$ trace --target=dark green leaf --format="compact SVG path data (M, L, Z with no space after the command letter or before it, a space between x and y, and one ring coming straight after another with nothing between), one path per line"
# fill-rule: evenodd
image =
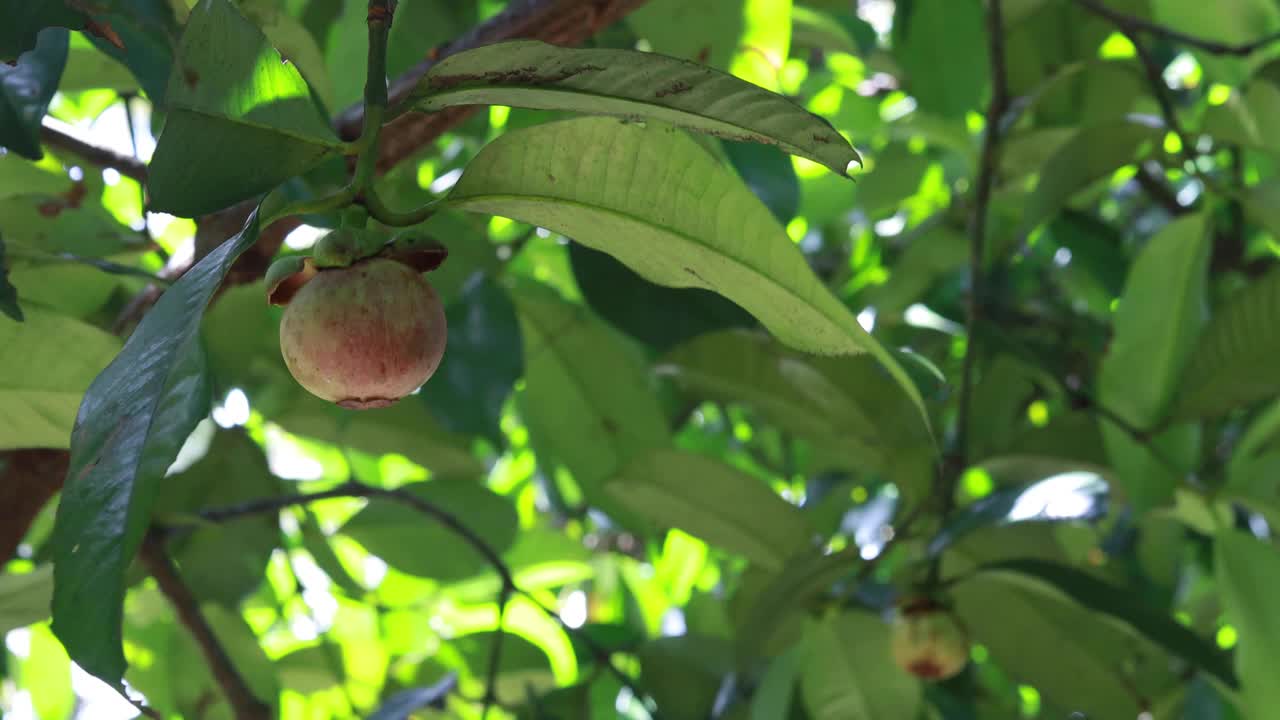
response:
M846 175L850 164L861 161L855 149L825 121L782 97L743 80L691 62L654 54L625 50L560 48L536 41L515 41L487 46L454 55L434 67L421 82L410 99L417 109L428 112L458 105L490 104L613 115L625 118L647 118L729 139L771 144L824 165L839 175Z
M779 640L783 635L783 629L799 622L802 610L839 580L851 573L858 560L858 550L854 548L825 555L807 551L790 558L779 572L757 572L747 576L733 599L733 617L738 655L747 659L775 654L780 651Z
M410 506L387 499L376 499L343 526L341 533L358 541L370 552L402 572L440 580L453 580L469 577L488 566L483 556L471 545L450 529ZM514 507L504 498L470 480L439 480L403 486L403 490L453 515L499 552L511 545L515 538L517 520Z
M722 676L732 670L731 647L722 639L689 634L677 637L663 637L644 644L639 651L642 683L652 694L665 714L676 720L697 720L708 717L715 702Z
M919 100L922 108L947 117L963 117L968 111L977 109L988 81L987 41L983 19L984 9L980 0L914 0L909 6L909 14L905 18L905 39L898 55L906 74L908 90Z
M1274 545L1236 530L1223 530L1214 539L1214 562L1227 618L1239 631L1239 646L1234 656L1248 717L1265 717L1280 705L1280 685L1275 684L1273 670L1280 659L1280 617L1275 613L1273 601L1280 588L1280 555Z
M727 71L745 30L746 0L648 0L627 17L627 22L637 35L647 40L655 52Z
M1025 577L1030 586L1044 592L1061 594L1090 610L1102 614L1131 628L1190 664L1211 674L1219 681L1231 687L1236 686L1236 678L1231 668L1229 656L1214 646L1212 642L1197 635L1190 629L1153 607L1140 595L1127 588L1114 585L1095 576L1069 566L1042 560L1028 558L1012 560L980 568L979 573L1007 573Z
M329 540L317 525L309 513L307 518L301 527L303 546L312 557L316 564L336 586L352 597L362 597L366 592L365 588L352 577L329 544Z
M202 313L236 257L258 239L259 221L255 210L243 230L197 263L166 291L130 337L120 355L95 379L83 399L72 438L70 469L59 506L53 538L56 574L53 629L72 657L85 670L117 688L125 669L120 633L125 572L146 531L157 486L196 423L207 414L210 401L204 355L197 338Z
M666 126L643 127L606 118L586 118L553 123L506 134L486 147L472 162L449 196L449 203L466 210L501 215L553 229L595 249L606 251L650 281L673 287L697 287L714 290L748 310L785 343L800 349L821 354L871 353L914 400L922 416L927 414L915 385L890 353L862 328L853 313L822 285L770 212L714 158L683 133Z
M12 285L9 275L9 266L5 258L5 248L2 235L0 238L0 311L14 321L21 322L25 319L18 301L17 289Z
M130 70L149 99L156 105L163 105L166 100L166 88L173 64L173 55L177 42L179 30L171 4L166 0L113 0L113 12L100 15L95 19L110 25L125 48L120 47L100 37L89 38L101 53L117 60Z
M66 63L69 44L69 32L58 27L41 31L34 49L21 55L13 67L0 62L0 145L24 157L38 160L43 156L40 137L41 125Z
M798 214L800 202L800 185L790 158L775 147L750 143L723 141L723 146L729 161L750 189L770 210L780 223L787 223Z
M751 720L775 720L789 717L797 692L798 682L802 668L801 663L804 658L800 648L794 648L772 659L751 700Z
M503 406L524 369L519 325L514 306L502 287L478 273L464 289L460 298L447 307L448 348L432 380L420 394L445 428L463 434L485 436L500 446L502 442L499 422Z
M309 169L341 147L312 101L310 90L294 65L285 62L258 29L226 0L203 0L191 13L179 50L180 63L176 64L168 85L167 100L169 115L151 163L149 181L151 209L186 216L205 214L268 191L285 180Z
M1173 413L1176 418L1213 417L1231 409L1274 397L1280 390L1280 375L1273 368L1275 358L1280 354L1280 273L1274 272L1256 280L1229 300L1213 317L1198 339L1183 374Z
M720 295L698 288L669 288L650 282L607 254L578 243L572 243L569 248L569 255L577 283L584 297L595 311L613 326L659 351L664 351L705 332L735 327L752 327L756 321L745 311Z
M514 294L523 337L527 384L520 407L538 453L567 467L589 502L629 526L636 520L604 492L604 485L634 459L653 449L667 446L670 440L662 410L638 361L616 335L583 308L565 302L546 288L520 287Z
M9 63L37 46L39 33L46 28L59 28L80 29L86 26L87 17L68 0L0 0L0 18L4 18L4 23L0 25L0 63Z
M805 546L809 535L806 522L795 507L787 503L763 482L716 459L677 450L659 450L633 460L606 488L623 506L663 526L676 527L724 549L744 555L753 562L773 570L780 570L787 558Z

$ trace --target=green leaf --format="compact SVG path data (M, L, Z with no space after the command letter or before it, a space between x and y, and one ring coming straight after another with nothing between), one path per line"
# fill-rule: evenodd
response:
M744 8L747 0L648 0L627 16L627 23L639 37L647 39L654 52L727 71L745 30Z
M18 294L9 277L9 266L6 261L3 237L0 235L0 312L16 322L24 322L24 314L18 302Z
M1150 428L1163 418L1180 384L1184 367L1204 321L1209 245L1208 221L1202 213L1172 221L1147 242L1131 268L1115 319L1114 337L1099 374L1099 400L1105 406L1140 428Z
M70 468L59 507L52 541L56 572L52 627L72 657L82 668L116 688L125 670L120 634L125 572L146 531L157 486L196 423L206 415L210 400L204 357L198 338L201 315L236 257L259 238L259 222L256 210L238 235L214 249L173 284L145 316L114 361L94 381L82 401L72 437Z
M801 688L805 706L813 720L878 720L882 718L914 718L922 705L922 689L919 682L894 664L890 650L890 629L879 617L863 611L851 611L838 614L832 614L821 620L810 620L805 626L802 667Z
M1274 611L1274 599L1280 591L1280 554L1273 545L1236 530L1224 530L1216 535L1214 541L1214 564L1227 620L1238 629L1239 645L1235 652L1235 663L1249 717L1270 717L1280 705L1280 686L1274 682L1274 669L1280 660L1280 617Z
M776 148L759 144L725 141L721 144L729 161L749 188L771 211L780 223L787 223L798 214L800 202L800 185L791 158Z
M792 648L771 661L761 680L751 701L751 720L773 720L790 717L804 657L801 652L802 648Z
M917 452L932 455L929 436L910 398L870 356L820 357L797 354L761 333L733 330L704 334L670 352L655 365L655 373L672 378L688 393L696 397L747 404L782 429L817 443L835 463L882 472L897 453Z
M430 383L421 393L423 399L445 428L466 435L482 435L501 447L502 437L499 422L504 404L524 369L519 325L514 305L503 288L483 275L476 274L463 290L462 297L447 307L448 348Z
M1274 397L1280 390L1280 374L1273 370L1273 361L1280 352L1280 274L1274 272L1254 281L1235 295L1214 315L1197 340L1181 380L1172 416L1181 419L1217 416L1231 409Z
M50 601L53 590L53 570L51 565L44 565L29 573L0 573L0 633L27 626L45 619L49 616Z
M0 63L0 145L24 157L37 160L43 156L40 139L41 124L56 90L67 59L70 35L66 29L51 28L41 31L34 49L19 56L15 67Z
M303 547L312 557L316 564L334 584L350 596L358 598L366 594L366 589L353 578L331 547L328 538L317 524L312 514L308 512L306 519L301 526Z
M435 685L401 691L388 698L375 713L369 716L369 720L408 720L416 710L443 704L446 697L456 688L457 678L455 674L451 673Z
M825 555L808 550L790 558L779 572L754 571L745 576L743 585L734 596L732 613L739 658L747 659L776 654L781 639L785 637L783 629L802 618L800 612L842 578L850 574L858 561L858 549L850 549Z
M899 58L907 77L907 89L919 101L922 108L947 117L963 117L966 112L978 108L989 77L983 4L978 0L915 0L907 6L909 13L905 19L905 38L900 49Z
M262 583L270 556L281 540L278 514L266 513L246 516L222 524L197 527L169 542L169 550L181 568L184 581L199 598L232 608ZM262 451L244 432L233 430L215 434L206 456L183 472L166 478L157 495L153 512L156 516L189 514L204 508L230 506L279 494L282 488L270 473Z
M241 12L258 26L283 57L295 66L326 107L336 110L333 87L326 68L324 56L314 37L303 24L273 0L242 0L238 6ZM395 27L402 27L407 21L403 15L397 15ZM405 3L411 7L422 3ZM388 70L393 76L397 70Z
M1027 199L1022 223L1017 234L1018 239L1024 237L1041 223L1049 220L1067 204L1071 197L1092 183L1123 167L1132 164L1163 138L1165 131L1161 126L1133 121L1127 121L1079 129L1073 137L1062 144L1039 170L1039 179L1035 189Z
M676 450L659 450L634 460L605 489L627 508L663 526L676 527L719 547L743 555L753 562L770 569L780 569L788 557L805 546L809 534L806 522L795 507L786 502L763 482L716 459Z
M440 580L455 580L469 577L488 566L483 556L472 546L453 531L408 505L387 499L373 499L367 507L349 520L339 532L356 540L370 552L402 572ZM515 509L507 500L475 482L466 480L438 480L403 486L403 490L455 516L467 527L483 538L499 553L510 546L515 539L517 520Z
M100 53L115 59L127 67L153 104L162 105L166 102L167 83L174 63L173 55L178 43L179 26L174 16L173 7L168 0L111 0L113 11L96 17L96 22L108 24L120 39L123 49L103 38L91 36L90 40Z
M813 160L841 175L847 175L849 164L862 162L853 147L824 120L784 98L745 81L694 63L660 55L626 50L561 48L536 41L514 41L487 46L453 55L434 67L423 79L408 100L418 110L430 112L458 105L488 104L611 115L629 119L647 118L729 139L776 145L787 152Z
M588 246L609 253L653 283L675 287L697 287L714 290L748 310L782 341L801 350L822 354L870 353L880 361L926 415L916 386L889 353L858 322L855 316L822 285L773 216L739 181L689 137L668 126L643 127L606 118L586 118L547 124L503 135L477 155L447 199L450 204L466 210L506 216L554 230Z
M5 409L0 415L0 449L31 447L67 448L81 399L95 377L112 359L120 349L121 342L110 334L72 318L33 305L28 306L25 323L0 318L0 406Z
M723 676L732 669L730 646L719 638L687 634L682 636L658 638L643 644L638 652L641 668L641 679L646 689L652 693L664 716L670 716L674 720L697 720L710 716Z
M524 345L526 387L521 401L522 415L529 428L537 453L568 468L588 501L628 526L635 520L604 491L604 485L637 456L671 443L665 418L637 358L631 355L617 336L580 306L569 304L545 288L519 287L514 292Z
M67 0L43 0L39 2L28 0L0 0L0 16L6 20L0 27L0 63L8 63L17 60L21 54L28 52L38 45L40 33L47 28L59 28L80 29L84 27L87 17Z
M705 332L733 327L751 327L756 325L754 318L732 302L712 292L697 288L669 288L650 282L607 254L578 243L572 243L569 248L569 256L580 291L592 309L613 326L659 351L664 351Z
M341 147L314 105L309 88L294 65L285 62L257 28L226 0L203 0L191 13L179 50L180 63L176 64L169 82L167 100L169 114L150 166L149 186L151 209L189 217L212 212L265 192L289 178L307 170Z
M1030 558L1012 560L979 568L981 574L1007 574L1010 581L1050 596L1070 599L1081 606L1121 624L1144 636L1190 664L1211 674L1219 681L1230 687L1236 686L1236 678L1231 668L1229 655L1216 648L1212 642L1197 635L1193 631L1151 605L1146 599L1127 588L1117 586L1071 566Z
M68 656L46 625L38 624L29 628L26 656L18 660L11 676L21 688L30 693L32 705L37 717L43 720L70 720L78 703L76 694L73 690L71 668Z
M64 206L62 200L40 195L24 195L0 200L0 217L4 218L4 232L10 255L15 261L26 255L38 258L41 253L68 253L80 258L100 258L142 248L142 242L139 233L120 223L104 206L97 197L89 198L78 207Z
M1045 593L1042 587L1027 587L1027 579L1006 573L977 573L954 585L952 591L957 613L969 629L972 641L988 648L991 660L1007 671L1015 682L1036 686L1045 702L1061 708L1066 713L1076 710L1091 718L1134 717L1144 708L1139 697L1152 690L1144 677L1130 677L1127 668L1138 667L1155 675L1155 684L1163 685L1170 671L1163 653L1130 630L1118 624L1099 622L1097 614L1069 599ZM1005 546L1017 539L1004 538ZM1001 542L993 534L991 542Z

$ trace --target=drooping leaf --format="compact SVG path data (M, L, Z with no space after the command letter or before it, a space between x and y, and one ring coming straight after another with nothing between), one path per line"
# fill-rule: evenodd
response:
M387 499L375 499L342 527L341 533L355 539L368 550L402 572L440 580L454 580L471 576L487 566L484 557L470 544L450 529L408 505ZM514 542L517 521L514 507L506 500L473 481L463 480L439 480L403 486L403 490L457 517L463 524L485 540L499 553Z
M808 536L807 525L797 509L783 500L764 483L716 459L677 450L660 450L633 460L606 488L623 506L664 526L679 528L711 544L742 555L764 567L777 571L791 554L803 548Z
M198 343L199 318L235 258L258 239L259 221L255 210L242 231L199 261L165 292L135 330L116 359L92 382L81 404L71 442L71 459L52 539L55 561L54 630L79 666L117 688L125 669L120 633L125 571L146 532L157 485L196 423L208 413L210 395L203 352Z
M1056 463L1062 466L1060 471L1047 474L1040 481L1028 486L1007 488L993 493L962 509L949 518L927 546L930 555L937 555L966 534L982 527L1032 521L1039 522L1092 520L1105 515L1108 487L1102 476L1091 469L1071 468L1067 463Z
M47 618L49 614L50 601L53 590L53 571L52 566L46 565L28 573L0 573L0 633L6 633L11 630L24 627Z
M1216 535L1214 541L1214 564L1227 618L1238 630L1239 646L1235 652L1235 663L1249 717L1265 717L1280 706L1280 686L1275 683L1272 671L1280 653L1280 617L1275 612L1271 601L1280 590L1280 554L1273 545L1236 530L1224 530Z
M151 209L186 216L206 214L267 191L286 179L307 170L341 147L312 102L310 90L294 65L284 62L260 31L226 0L203 0L190 15L167 91L168 117L150 166L149 183Z
M926 415L915 384L891 355L858 322L855 316L818 281L800 253L770 213L743 185L685 134L666 126L643 127L606 118L584 118L548 124L505 134L477 155L449 196L449 203L465 210L506 216L555 230L593 248L609 253L650 281L673 287L698 287L716 291L748 310L782 341L799 349L820 354L870 353L880 361Z
M427 405L446 429L467 435L482 435L501 445L500 418L503 406L524 369L519 325L514 306L503 288L485 276L476 274L463 290L462 297L447 307L448 348L430 383L425 386L421 394Z
M6 261L3 237L0 235L0 312L16 322L24 322L24 314L18 302L18 294L9 277L9 266Z
M560 48L536 41L514 41L486 46L454 55L434 67L423 79L409 99L416 109L427 112L458 105L489 104L612 115L630 119L651 119L729 139L771 144L824 165L843 176L851 163L861 162L856 150L824 120L782 97L742 80L695 63L655 54L625 50Z
M167 0L112 0L112 11L94 16L97 22L109 25L122 47L117 46L112 40L94 36L90 38L99 52L115 59L128 68L151 102L162 106L166 100L167 85L174 62L173 54L177 43L180 28L174 16L173 5Z
M1008 574L1010 580L1036 591L1067 598L1092 611L1103 614L1139 633L1190 664L1209 673L1228 687L1236 686L1235 675L1230 666L1230 657L1190 629L1148 604L1142 596L1134 594L1130 589L1112 584L1088 573L1066 565L1031 558L1011 560L983 567L977 572Z
M705 334L685 343L663 357L655 366L656 373L671 378L690 395L713 400L747 404L784 430L816 443L832 462L844 467L885 471L896 452L931 454L928 432L909 398L869 356L839 357L809 357L788 349L761 333L731 330Z
M13 67L0 62L0 145L24 157L37 160L43 156L40 137L42 121L55 92L67 60L69 41L69 31L59 28L50 28L40 32L35 48L21 55Z
M804 631L801 689L806 709L814 720L871 720L881 718L916 718L922 700L922 689L919 681L896 666L891 657L889 625L875 615L860 610L830 615L820 621L808 621Z
M0 0L0 17L4 18L4 23L0 25L0 63L10 63L37 46L41 32L49 28L83 29L88 19L84 13L67 0L46 0L39 2L28 0Z
M723 297L699 288L673 288L660 286L648 281L607 254L578 243L572 243L568 251L575 278L583 296L598 314L616 328L660 351L667 350L704 332L734 327L752 327L756 321L747 312Z
M1280 275L1274 272L1251 283L1215 313L1197 341L1185 368L1173 411L1175 418L1213 417L1231 409L1274 397L1280 390L1280 374L1273 368L1274 360L1280 353Z
M751 720L773 720L777 718L789 717L797 695L798 683L802 666L804 648L796 647L773 659L769 664L751 701Z
M91 325L37 306L27 307L25 323L0 317L0 405L5 409L0 415L0 449L31 447L67 448L82 396L94 378L112 359L120 349L120 341L113 336Z
M570 305L545 288L518 288L514 292L524 345L526 387L520 407L537 451L569 468L589 504L600 507L628 526L636 519L604 492L604 485L636 457L670 443L665 418L637 358L632 356L614 333L579 306Z
M857 549L853 548L829 554L807 551L789 558L781 570L774 572L760 570L744 578L744 584L733 597L732 618L739 657L746 659L772 655L781 650L779 640L785 635L782 630L799 622L806 607L839 580L852 572L858 557Z

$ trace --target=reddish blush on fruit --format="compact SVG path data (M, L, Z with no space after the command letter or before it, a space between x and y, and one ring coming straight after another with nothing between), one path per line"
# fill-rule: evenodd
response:
M444 309L436 292L416 270L400 262L375 257L346 267L322 270L299 289L286 306L280 326L280 343L285 362L294 378L312 394L351 410L387 407L420 387L436 371L446 346L447 330Z
M924 680L939 681L953 677L962 671L969 659L970 645L967 632L957 617L945 608L928 600L915 600L907 602L898 610L892 629L891 649L895 663L904 670Z

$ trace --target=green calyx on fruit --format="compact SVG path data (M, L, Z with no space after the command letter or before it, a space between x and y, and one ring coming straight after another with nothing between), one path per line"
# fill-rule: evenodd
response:
M959 674L968 662L970 651L968 633L959 619L946 607L931 598L914 597L899 605L892 628L891 649L894 660L900 668L920 678L931 681L945 680Z
M398 261L377 257L359 261L348 267L322 269L296 292L286 307L280 325L280 345L287 367L297 382L314 395L349 409L366 409L390 406L425 383L437 369L447 342L447 326L441 298L416 269Z

